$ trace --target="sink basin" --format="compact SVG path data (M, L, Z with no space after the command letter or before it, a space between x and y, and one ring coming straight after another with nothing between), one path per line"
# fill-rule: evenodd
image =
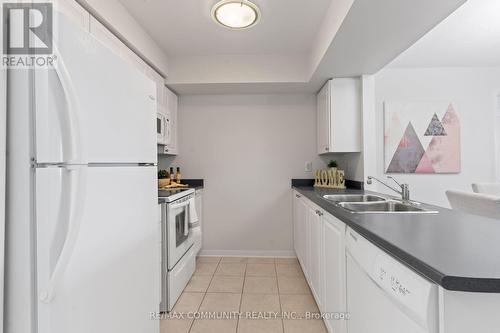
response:
M438 213L437 211L433 211L422 208L417 206L413 204L405 203L397 201L386 201L382 202L363 202L365 203L357 202L359 203L351 202L342 202L338 203L339 206L351 212L356 213L392 213L390 214L399 213Z
M386 199L382 197L374 195L370 195L366 194L367 195L353 194L347 194L343 195L324 195L323 198L330 201L337 202L377 202L386 201Z

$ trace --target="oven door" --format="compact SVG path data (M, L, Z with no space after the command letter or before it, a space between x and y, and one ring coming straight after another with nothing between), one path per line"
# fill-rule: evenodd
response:
M192 232L190 228L188 210L189 212L189 201L187 198L178 203L175 202L168 205L167 219L168 229L168 270L172 269L193 244L194 241L192 236Z

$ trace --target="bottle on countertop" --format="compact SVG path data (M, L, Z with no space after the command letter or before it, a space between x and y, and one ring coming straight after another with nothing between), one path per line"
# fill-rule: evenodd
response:
M170 167L170 178L171 182L174 182L175 180L175 176L174 172L173 167Z
M182 176L180 171L180 167L177 167L175 178L177 183L180 184L182 179Z

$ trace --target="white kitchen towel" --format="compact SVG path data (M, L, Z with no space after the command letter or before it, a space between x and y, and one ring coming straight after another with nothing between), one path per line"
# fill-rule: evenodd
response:
M194 197L189 200L189 222L191 225L195 224L199 221L196 210L195 202L195 198Z
M186 210L186 213L184 215L184 236L188 236L190 231L189 214Z

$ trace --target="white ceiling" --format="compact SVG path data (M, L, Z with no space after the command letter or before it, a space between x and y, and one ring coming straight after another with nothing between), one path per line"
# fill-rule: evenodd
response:
M392 62L389 67L489 67L500 66L500 0L469 0L465 4L451 15Z
M119 0L124 5L166 52L168 56L189 55L246 54L305 54L309 52L331 0L316 0L312 2L301 0L252 0L261 8L262 16L260 21L255 27L239 31L233 31L220 26L214 23L210 15L211 6L219 0Z
M228 30L214 23L210 16L210 9L217 0L119 0L168 55L169 69L166 84L180 94L266 93L270 91L283 92L316 92L329 78L354 76L376 73L456 10L465 0L313 0L253 0L262 9L262 18L258 25L247 30L237 31ZM496 0L470 0L475 1L500 1Z

